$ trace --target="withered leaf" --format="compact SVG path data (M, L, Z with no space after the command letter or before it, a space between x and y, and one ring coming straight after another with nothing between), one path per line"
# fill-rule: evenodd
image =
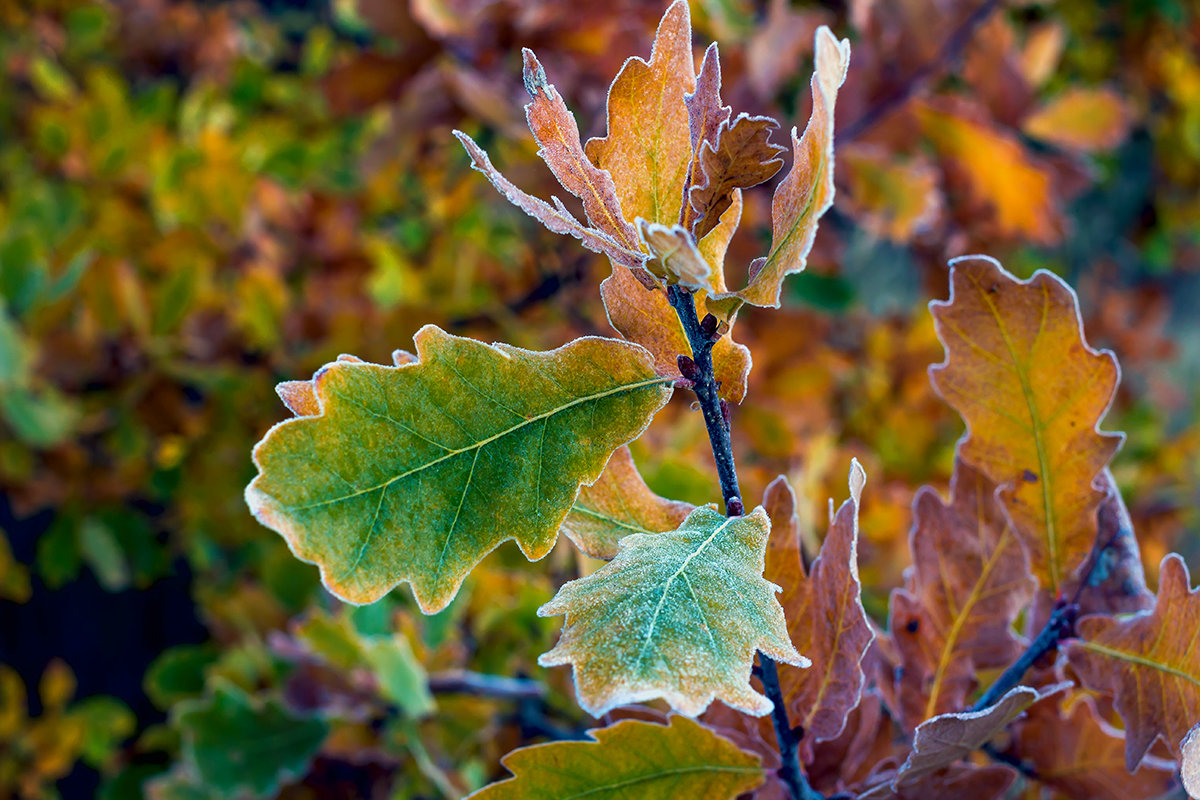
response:
M804 670L780 666L780 681L792 721L804 728L806 743L835 738L842 732L847 716L859 703L866 678L861 663L875 635L861 603L862 588L858 572L858 509L866 476L856 459L851 466L848 480L850 495L834 516L820 552L807 576L801 561L798 537L785 521L783 531L789 536L780 546L768 549L766 579L784 587L780 598L793 644L812 661L812 667ZM786 513L787 502L776 495L771 502Z
M972 256L952 261L950 300L930 303L937 331L946 349L946 361L929 369L934 388L964 419L968 431L960 446L960 456L1000 486L1000 495L1016 530L1030 554L1032 571L1044 589L1055 595L1091 552L1097 535L1096 510L1104 495L1097 482L1124 436L1096 430L1114 395L1119 371L1111 352L1093 350L1084 339L1076 296L1069 286L1049 272L1040 271L1027 281L1016 279L991 258Z
M719 308L727 315L743 302L758 306L778 307L784 276L803 270L815 237L819 219L832 204L834 195L833 158L834 111L837 93L845 78L849 63L850 49L848 40L838 41L827 27L823 26L817 30L815 49L815 70L812 79L813 111L802 137L792 130L793 166L776 190L772 204L772 244L767 256L751 264L748 286L738 292L712 297L714 307Z
M555 742L517 749L506 755L501 762L515 777L490 785L469 796L474 800L557 800L586 797L602 800L618 800L634 796L643 800L672 800L683 796L730 800L759 786L765 773L757 756L740 750L737 746L686 717L672 716L666 726L637 720L625 720L606 728L588 731L593 741Z
M596 717L618 706L662 697L675 709L690 716L701 714L714 698L759 717L771 711L771 701L751 688L749 680L755 653L759 650L779 661L800 666L809 664L788 638L784 615L776 598L777 587L763 578L764 554L771 524L761 506L748 516L726 518L709 505L696 508L676 531L654 534L633 534L621 540L617 557L595 573L563 585L556 596L538 611L540 616L565 615L564 629L557 645L538 659L541 666L574 665L578 703Z
M696 82L695 92L685 94L685 105L688 111L689 129L692 156L686 179L682 203L680 223L691 229L691 208L688 199L691 188L700 178L698 160L702 148L706 143L715 147L721 126L729 120L732 112L730 107L722 105L720 94L721 88L721 71L718 45L714 41L706 50Z
M625 217L667 225L678 223L685 181L692 155L688 112L683 97L695 89L695 67L692 53L690 13L687 0L675 0L666 11L659 25L649 62L637 57L628 59L610 87L607 105L607 135L587 141L585 152L594 164L612 175Z
M920 778L897 788L893 786L895 770L881 772L868 782L868 786L857 796L855 800L962 800L967 797L973 800L997 800L1006 797L1018 774L1007 767L998 765L983 767L967 764L953 764L938 771L924 775Z
M445 607L475 564L502 542L515 538L526 557L537 560L549 552L582 484L596 481L613 450L639 435L671 394L669 381L655 373L649 354L636 345L590 336L550 352L532 352L501 344L491 346L426 326L414 336L419 361L396 367L341 361L325 366L313 380L321 414L294 418L274 427L253 451L259 474L245 491L248 504L260 521L284 535L296 556L319 565L327 587L344 600L361 603L376 600L400 582L409 581L420 607L428 614Z
M908 539L914 568L908 574L908 587L893 591L890 626L891 634L902 660L897 690L902 720L909 729L938 714L963 708L974 685L977 670L1006 667L1017 655L1019 648L1010 626L1031 598L1036 585L1028 572L1028 559L994 496L996 486L980 472L958 458L951 481L951 503L945 503L931 487L921 488L913 502L914 524Z
M677 224L669 226L648 222L640 217L637 221L641 240L652 256L646 261L646 268L656 276L662 278L670 285L678 285L692 292L710 289L711 268L700 252L691 234L686 227Z
M778 128L778 122L768 117L739 114L735 119L722 123L716 134L716 142L707 141L703 143L698 156L698 173L689 192L690 213L685 208L685 221L690 217L693 232L698 237L703 237L717 225L720 218L732 203L732 194L735 189L750 188L770 179L784 164L779 155L786 149L770 142L770 134Z
M1154 596L1147 588L1138 544L1127 509L1110 469L1106 468L1101 475L1100 484L1107 493L1098 510L1097 542L1100 549L1076 572L1083 573L1087 581L1079 594L1080 615L1099 613L1113 614L1146 610L1154 605ZM1082 576L1078 574L1071 585L1075 586ZM1092 559L1096 560L1094 568L1089 568Z
M675 530L694 509L691 504L664 499L650 490L639 473L627 446L622 446L614 452L599 479L592 485L583 487L561 529L581 551L593 557L608 560L616 555L620 539L635 533L649 534Z
M1080 800L1128 800L1132 798L1155 798L1164 795L1172 786L1174 769L1170 763L1148 756L1135 773L1127 771L1124 757L1125 735L1101 719L1091 698L1082 694L1074 698L1069 710L1060 709L1055 702L1038 703L1029 709L1026 718L1016 723L1012 753L1033 770L1038 782L1069 798Z
M1070 644L1068 652L1070 663L1086 688L1111 693L1126 730L1126 767L1133 772L1157 738L1161 736L1178 759L1181 741L1200 716L1200 593L1191 589L1187 567L1179 554L1168 554L1160 564L1157 602L1152 610L1125 617L1089 616L1078 621L1079 639Z

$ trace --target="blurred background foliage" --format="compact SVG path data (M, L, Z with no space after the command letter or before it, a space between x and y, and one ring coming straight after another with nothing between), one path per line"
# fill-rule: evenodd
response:
M371 608L339 607L278 537L253 521L242 500L252 443L286 414L272 387L348 352L383 364L425 322L479 338L550 349L578 335L609 332L596 289L609 265L519 214L473 171L449 131L466 129L516 183L543 197L555 189L523 127L520 46L533 47L588 135L601 134L606 86L628 54L646 55L662 1L571 4L540 0L245 0L0 0L0 797L449 797L457 797L499 774L498 757L517 745L574 733L588 720L574 707L567 673L535 666L559 626L534 614L556 584L589 568L565 545L534 566L508 545L486 560L449 610L422 618L404 589ZM1090 343L1115 350L1125 374L1106 427L1129 434L1114 467L1151 569L1169 549L1200 557L1200 95L1200 12L1185 0L1025 1L921 0L807 3L695 0L692 13L701 39L721 42L726 99L738 111L774 114L786 127L806 120L813 31L822 23L851 38L855 57L838 106L838 196L805 273L788 281L782 311L746 311L738 327L755 354L748 399L734 414L735 446L748 498L781 472L799 489L806 537L818 541L852 455L867 467L861 560L868 609L883 622L887 589L902 579L913 491L924 482L945 489L960 423L930 390L925 370L943 356L924 303L947 294L947 257L987 251L1022 276L1050 268L1078 288ZM702 420L678 399L633 449L648 482L662 494L699 503L718 499ZM728 263L741 270L768 242L768 192L752 192ZM475 673L536 678L548 691L473 686ZM246 741L250 764L221 757L229 741Z

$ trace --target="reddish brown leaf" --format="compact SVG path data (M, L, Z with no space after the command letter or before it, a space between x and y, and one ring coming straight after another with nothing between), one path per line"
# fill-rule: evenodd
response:
M954 764L937 772L925 776L911 784L896 788L892 786L895 776L895 770L884 771L874 776L864 791L855 800L965 800L997 800L1006 796L1017 776L1013 770L999 765L980 767L968 764Z
M909 729L938 714L961 709L975 686L977 670L1008 666L1020 650L1010 630L1015 617L1031 599L1035 584L1028 572L1028 560L994 496L995 484L960 459L951 481L951 503L946 505L932 488L924 487L914 499L914 523L909 540L913 563L907 589L893 591L890 631L902 660L897 690L902 720Z
M739 114L736 119L722 123L717 132L716 142L704 141L698 154L699 171L689 192L689 207L684 210L685 226L689 220L696 237L702 237L714 228L731 203L733 190L753 187L769 179L782 167L783 161L779 156L785 149L770 142L770 134L778 128L778 122L768 117Z
M1086 687L1114 694L1114 706L1124 722L1126 733L1126 766L1131 772L1141 762L1157 738L1163 737L1171 752L1178 758L1182 739L1200 716L1200 591L1191 591L1187 567L1180 556L1172 553L1163 559L1159 572L1159 588L1154 610L1127 617L1090 616L1078 621L1079 640L1071 643L1069 650L1070 663Z

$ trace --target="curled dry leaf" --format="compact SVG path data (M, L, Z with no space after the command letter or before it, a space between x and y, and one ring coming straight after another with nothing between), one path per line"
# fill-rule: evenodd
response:
M1087 583L1079 593L1080 616L1096 613L1114 614L1141 611L1154 606L1154 596L1146 586L1144 571L1138 544L1127 509L1110 470L1106 468L1101 475L1100 483L1107 493L1098 510L1097 516L1098 524L1097 542L1100 549L1091 558L1095 560L1095 567L1088 571L1086 563L1078 572L1086 574ZM1078 576L1072 586L1077 585Z
M651 258L647 260L646 267L650 272L666 281L670 285L678 285L692 292L710 289L711 268L697 247L691 233L682 225L663 225L638 218L637 223L642 242L650 252Z
M1038 782L1068 798L1080 800L1123 800L1161 797L1172 787L1174 770L1171 763L1148 756L1135 773L1127 771L1124 758L1125 736L1100 717L1092 699L1086 695L1080 694L1068 699L1070 707L1062 710L1055 702L1038 703L1028 710L1025 718L1016 724L1011 754L1033 770Z
M650 490L639 473L628 447L622 446L614 452L599 479L592 485L583 487L561 529L580 550L593 557L608 560L617 554L619 540L633 533L652 534L676 530L694 508L691 504L664 499Z
M672 800L683 796L730 800L760 785L765 773L758 756L740 750L736 745L686 717L672 716L666 725L627 719L609 727L588 731L593 741L554 742L513 750L501 760L514 777L485 787L470 796L473 800L551 800L586 797L601 800L619 800L633 796L643 800Z
M801 670L781 665L778 673L791 720L804 729L806 748L811 752L812 742L836 738L842 731L848 714L859 704L865 680L862 661L875 635L861 603L862 590L858 572L858 515L861 493L867 476L855 459L848 477L850 496L835 514L819 554L806 576L795 527L780 519L787 539L767 550L766 579L783 587L781 599L792 643L812 661L812 668ZM769 488L767 500L781 516L791 517L786 497L791 496L794 511L794 496L785 481L781 486L777 481Z
M849 64L850 48L848 40L838 41L827 27L823 26L816 33L814 74L811 81L814 110L802 137L792 130L793 166L776 190L772 204L772 244L767 256L751 264L748 285L737 293L713 295L709 307L719 310L721 316L728 317L743 303L768 307L779 307L782 282L785 276L803 270L816 234L819 219L832 204L834 193L833 169L834 157L833 137L835 104L838 90L844 81Z
M783 612L775 596L779 588L763 578L765 550L771 523L761 507L746 517L724 517L710 505L696 508L676 531L651 535L635 534L623 539L615 559L590 576L564 584L555 597L538 611L540 616L566 615L559 644L538 659L542 666L574 665L578 703L596 717L618 706L663 697L675 709L692 717L702 713L714 698L757 717L772 711L772 702L752 688L748 680L757 650L781 661L803 667L809 663L789 641Z
M582 483L596 481L613 450L639 435L672 393L668 381L655 373L649 355L637 345L595 337L579 339L552 352L532 352L501 344L491 346L426 326L414 337L419 361L398 367L342 361L322 367L313 380L321 414L295 418L275 426L253 451L259 474L246 489L246 501L260 521L284 535L297 557L319 565L327 588L350 603L375 601L400 582L408 581L422 610L429 614L446 607L471 569L498 544L513 538L531 561L548 553Z
M901 660L897 689L900 717L909 729L938 714L963 708L975 686L977 670L1005 667L1015 659L1020 649L1010 627L1032 597L1035 584L1028 572L1028 560L994 495L996 486L980 472L958 458L951 481L951 503L945 503L931 487L921 488L913 502L914 524L908 540L913 562L906 588L892 592L890 630Z
M968 432L960 445L959 456L1000 486L1000 497L1031 558L1031 568L1043 588L1056 595L1090 554L1096 538L1096 511L1105 494L1098 483L1104 469L1123 440L1123 435L1096 430L1113 398L1120 371L1111 352L1093 350L1084 339L1076 296L1069 286L1049 272L1040 271L1027 281L1017 280L990 257L969 256L952 261L950 299L929 304L937 331L946 349L946 361L929 369L935 390L964 418Z
M1157 738L1162 737L1175 758L1180 757L1180 743L1200 715L1200 591L1191 591L1187 567L1180 556L1170 553L1160 565L1158 595L1153 610L1125 617L1089 616L1078 621L1079 639L1071 643L1068 653L1071 665L1086 688L1111 693L1126 730L1126 767L1132 772L1141 762Z

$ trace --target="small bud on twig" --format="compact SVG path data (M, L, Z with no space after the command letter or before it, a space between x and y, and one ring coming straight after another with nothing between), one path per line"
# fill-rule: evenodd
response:
M700 322L700 330L708 340L715 340L719 326L717 317L709 312Z
M724 425L728 431L731 427L731 414L729 405L726 400L722 398L720 401L720 408Z
M742 499L736 495L726 500L726 504L727 516L744 516L744 505Z
M693 382L697 381L702 377L699 369L692 358L686 355L680 354L677 358L677 365L683 377Z

